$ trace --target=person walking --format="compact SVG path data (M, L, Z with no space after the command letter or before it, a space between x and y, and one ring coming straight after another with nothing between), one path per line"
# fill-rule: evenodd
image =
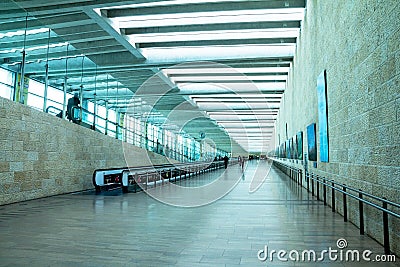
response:
M229 159L225 154L225 157L223 158L224 162L224 164L225 170L227 168Z
M241 157L240 166L243 173L244 170L245 158L243 157Z

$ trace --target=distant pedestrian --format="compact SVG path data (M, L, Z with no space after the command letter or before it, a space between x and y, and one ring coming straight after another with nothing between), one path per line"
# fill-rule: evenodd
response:
M240 157L240 164L239 162L242 172L244 171L245 158L244 157Z
M226 155L223 159L224 160L224 164L225 170L227 168L229 159Z

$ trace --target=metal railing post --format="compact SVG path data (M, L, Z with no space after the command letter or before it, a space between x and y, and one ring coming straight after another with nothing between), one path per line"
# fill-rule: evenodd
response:
M383 224L384 244L384 253L387 255L391 254L390 253L389 232L388 217L388 213L386 212L387 208L387 205L386 198L382 198L384 199L382 206L385 211L383 211Z
M137 173L133 174L135 175L134 180L135 184L134 191L136 194L138 182L138 174Z
M332 203L331 201L332 208L332 212L335 212L335 185L333 180L332 183L332 192L331 190L332 198Z
M347 222L347 196L345 192L346 192L346 187L344 183L343 185L343 192L344 190L343 197L343 210L344 222Z
M316 177L317 183L316 181L317 193L317 200L320 200L319 189L319 177Z
M303 179L302 178L302 171L303 170L299 169L299 176L300 186L302 186Z
M323 179L323 197L324 205L326 206L327 205L326 196L326 181L327 180Z
M312 196L315 196L314 187L314 183L313 174L311 174L311 178L312 192Z
M362 192L359 192L359 199L360 197L359 204L359 213L360 219L359 217L360 221L360 235L364 235L364 226L363 205L363 200L362 202L363 196ZM361 189L360 191L362 191Z

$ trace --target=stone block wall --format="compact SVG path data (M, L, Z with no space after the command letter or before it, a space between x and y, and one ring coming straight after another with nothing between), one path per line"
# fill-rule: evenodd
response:
M303 151L307 150L306 126L312 123L317 123L318 160L316 169L310 161L308 167L309 171L387 199L400 203L400 61L400 2L392 0L384 1L377 0L349 1L345 0L331 1L309 0L296 51L293 65L277 122L276 140L286 141L286 122L288 126L288 139L300 131L304 131ZM319 150L317 94L317 76L326 69L327 79L328 123L329 143L329 163L320 163ZM383 243L382 222L382 214L373 209L366 207L365 214L366 233ZM400 220L389 216L391 249L400 255ZM349 200L349 220L359 226L358 201ZM285 162L301 168L304 162L292 160L284 160ZM336 202L339 212L343 213L341 199L337 197ZM328 189L328 200L331 195Z
M169 163L167 158L102 134L20 104L0 97L0 205L43 197L72 192L93 188L92 175L95 169L127 166L124 155L130 155L130 167L156 164Z

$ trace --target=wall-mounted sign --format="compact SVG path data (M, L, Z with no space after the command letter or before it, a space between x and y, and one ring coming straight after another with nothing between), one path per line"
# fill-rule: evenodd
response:
M311 161L316 161L317 159L316 139L316 125L317 124L313 123L307 126L307 135L308 153L308 159Z
M327 99L326 72L324 69L318 77L317 82L318 107L318 123L319 127L320 155L320 162L329 162L328 153L329 149L328 130L328 122Z

